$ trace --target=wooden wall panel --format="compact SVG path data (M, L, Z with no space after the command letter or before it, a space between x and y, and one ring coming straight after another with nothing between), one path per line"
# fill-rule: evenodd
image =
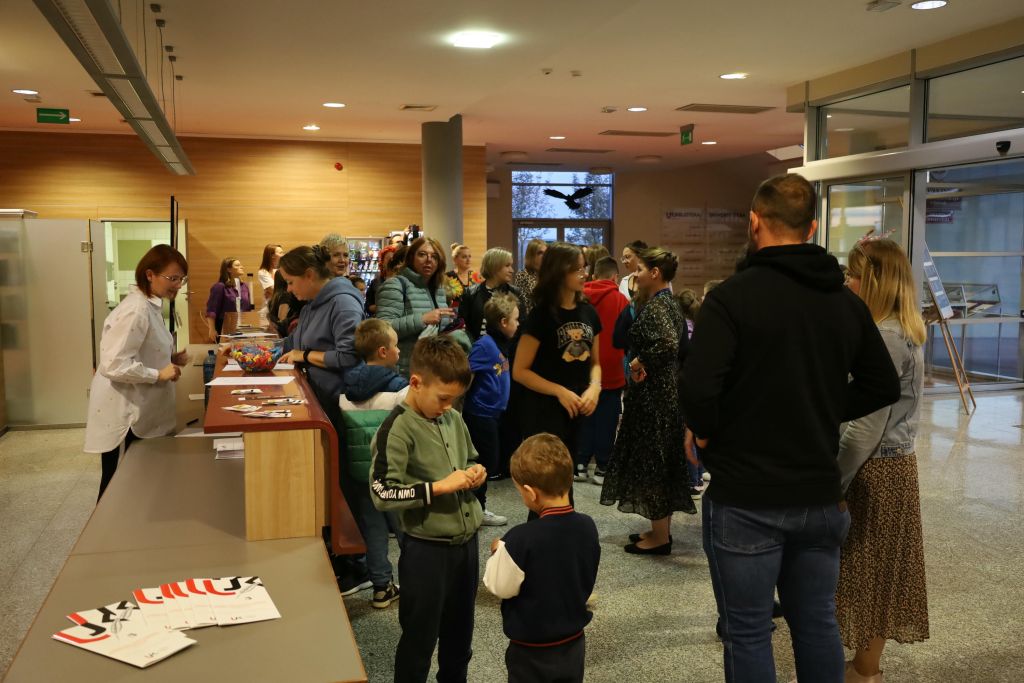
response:
M351 235L381 235L411 223L422 223L420 145L197 138L183 138L182 143L197 170L197 176L179 177L167 172L135 136L0 132L0 206L35 210L41 218L139 218L167 220L169 195L178 198L181 218L188 219L193 333L201 330L199 313L223 257L238 257L250 272L256 272L264 244L276 242L288 247L316 242L328 231ZM464 150L464 235L477 256L485 249L486 221L485 148L468 146ZM341 172L333 167L338 161L345 167Z

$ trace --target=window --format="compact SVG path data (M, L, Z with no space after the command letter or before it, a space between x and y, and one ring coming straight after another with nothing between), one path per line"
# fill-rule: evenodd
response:
M910 86L908 85L835 103L820 108L820 159L829 158L908 146L910 122Z
M903 176L867 181L833 184L828 185L827 236L827 250L845 265L850 250L865 236L884 236L903 245L903 197L906 182Z
M579 172L548 172L512 171L512 219L569 219L610 220L612 216L612 198L613 176ZM592 190L588 195L574 200L570 199L577 191ZM544 191L558 192L566 198L546 195Z
M1021 91L1024 86L1024 56L944 76L930 80L928 86L927 138L929 142L1016 128L1024 127L1024 95Z

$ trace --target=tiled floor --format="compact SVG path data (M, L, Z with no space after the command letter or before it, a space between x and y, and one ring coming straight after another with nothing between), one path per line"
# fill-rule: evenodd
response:
M969 418L962 414L957 398L928 399L922 409L918 451L925 536L932 639L910 647L890 644L883 663L889 683L942 681L1017 682L1024 680L1024 583L1024 534L1024 394L979 394L978 412ZM644 520L598 505L598 486L576 483L577 506L596 519L602 540L602 558L594 620L587 633L587 680L596 683L634 681L722 681L721 648L714 635L714 605L696 516L677 516L674 522L675 547L670 558L627 557L621 550L628 533L644 528ZM5 668L92 508L98 479L98 461L80 453L81 430L45 432L14 432L0 438L0 619L0 675ZM371 681L390 681L394 648L398 638L397 605L385 610L371 610L367 591L346 600ZM497 600L480 589L470 680L489 683L503 679L504 640ZM501 482L491 488L492 510L522 519L523 511L511 483ZM780 680L787 682L794 672L786 627L781 624L774 639ZM481 551L503 530L485 527L481 535Z

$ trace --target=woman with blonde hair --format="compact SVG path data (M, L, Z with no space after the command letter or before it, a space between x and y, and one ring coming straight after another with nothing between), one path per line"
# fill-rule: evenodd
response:
M528 313L533 307L533 291L537 284L543 257L548 247L548 243L537 237L528 242L524 256L523 269L515 273L512 283L519 291L525 299L527 309L523 313Z
M924 365L922 348L926 335L910 264L902 249L889 239L862 240L850 253L846 285L865 302L880 330L901 381L901 397L896 403L848 424L841 436L838 460L852 523L842 550L836 605L838 621L844 645L855 650L854 659L846 664L847 683L880 683L884 680L879 665L886 639L908 644L929 638L923 540L915 448Z
M450 246L453 268L445 274L444 286L452 308L458 308L464 294L470 287L483 281L483 277L471 269L472 256L469 247L460 243L452 243Z
M468 289L463 296L457 314L466 322L466 330L471 340L475 341L485 332L484 305L496 294L508 294L515 297L519 305L521 319L525 320L526 310L526 303L518 289L511 284L513 277L512 254L507 250L496 246L486 251L481 262L481 266L483 281Z

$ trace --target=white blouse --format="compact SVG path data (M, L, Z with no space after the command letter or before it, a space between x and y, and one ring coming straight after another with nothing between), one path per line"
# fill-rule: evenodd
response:
M257 273L257 280L261 290L265 290L268 288L273 288L275 283L274 280L276 269L270 270L260 269Z
M174 382L157 383L158 371L171 362L171 355L174 351L174 341L163 320L160 297L149 297L133 286L128 295L106 318L101 336L99 365L91 383L84 452L101 453L117 448L124 439L129 428L140 438L164 436L173 431L176 424Z

